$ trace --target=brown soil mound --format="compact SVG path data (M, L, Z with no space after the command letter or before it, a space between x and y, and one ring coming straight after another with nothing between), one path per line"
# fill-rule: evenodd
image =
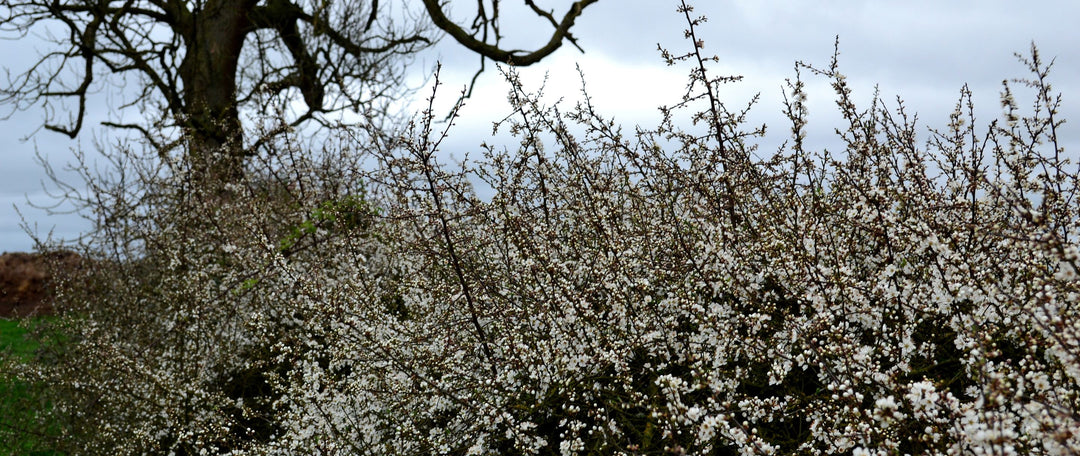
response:
M0 318L13 318L34 315L45 315L53 313L52 298L54 294L53 286L56 271L73 271L82 261L81 257L73 252L52 252L48 253L5 253L0 256Z

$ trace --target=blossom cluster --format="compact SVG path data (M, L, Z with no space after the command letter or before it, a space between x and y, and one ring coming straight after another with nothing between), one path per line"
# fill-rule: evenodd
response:
M53 368L35 371L63 391L54 409L84 453L269 454L1075 454L1080 451L1080 324L1078 171L1059 143L1058 103L1036 50L1024 62L1035 77L1020 84L1036 94L1032 112L1022 112L1005 86L1003 122L977 127L966 88L948 125L921 145L905 108L878 101L860 111L837 64L809 70L831 82L846 124L838 129L843 153L814 150L805 143L807 93L800 78L787 84L785 111L792 123L792 141L766 156L753 145L765 132L744 127L745 111L730 111L714 93L732 78L709 78L699 45L686 55L665 57L694 64L688 93L657 128L626 132L595 111L587 96L573 108L545 105L510 72L514 114L501 124L521 141L517 149L484 146L481 155L455 167L439 163L444 135L430 110L401 131L364 131L365 142L321 164L283 154L267 177L235 184L222 191L170 200L118 239L137 238L140 256L94 272L70 291L69 337ZM342 165L345 157L361 155L376 163ZM689 110L689 127L673 120Z

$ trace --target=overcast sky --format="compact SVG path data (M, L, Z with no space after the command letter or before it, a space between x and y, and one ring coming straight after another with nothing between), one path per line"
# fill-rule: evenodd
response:
M745 81L725 92L725 99L737 107L758 91L763 97L754 114L754 121L774 123L767 143L785 140L779 101L784 78L793 76L794 61L800 60L824 66L830 60L835 36L840 36L841 68L855 87L857 100L868 101L876 83L887 100L902 95L908 108L918 112L922 126L942 127L964 82L972 89L979 114L985 121L999 112L998 95L1002 79L1026 76L1012 52L1026 52L1033 41L1046 59L1057 58L1052 77L1055 89L1063 93L1066 118L1080 119L1080 33L1075 20L1080 16L1080 1L925 0L885 1L824 0L698 0L695 12L710 19L697 33L705 40L705 50L720 57L715 72L745 75ZM628 126L655 124L658 105L676 103L686 82L687 67L666 67L655 50L659 43L678 53L688 49L682 37L686 25L673 0L603 0L587 9L573 30L586 54L566 45L542 64L521 70L528 84L536 84L548 74L547 94L577 100L580 83L574 64L581 64L595 106ZM35 161L35 150L59 168L72 159L71 148L93 149L93 128L84 129L84 138L74 141L54 132L40 131L24 141L40 124L43 112L33 109L16 114L0 126L0 251L27 251L34 247L12 205L17 205L37 233L70 238L90 226L76 215L50 216L27 205L27 201L46 206L53 201L41 190L46 175ZM506 86L490 64L444 151L459 157L489 137L491 122L507 115ZM448 39L423 54L413 68L419 82L437 61L443 61L447 100L472 77L479 60ZM516 47L534 47L545 41L547 28L533 16L521 15L520 2L503 1L504 32ZM829 145L837 119L826 81L811 79L811 144ZM39 42L0 40L0 65L19 72L45 49ZM1065 125L1066 148L1073 153L1080 148L1080 120ZM570 1L536 1L561 16ZM105 119L105 103L89 107L93 123ZM476 2L452 0L464 11Z

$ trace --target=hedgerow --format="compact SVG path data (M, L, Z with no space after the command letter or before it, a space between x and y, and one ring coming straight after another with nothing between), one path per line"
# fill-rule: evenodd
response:
M1077 168L1060 143L1060 100L1048 82L1049 67L1035 49L1020 59L1033 76L1002 88L1003 118L977 126L968 89L962 89L949 124L920 142L914 118L903 105L877 99L860 110L835 58L825 67L804 66L786 86L784 107L791 139L775 152L756 148L766 131L745 125L747 109L729 110L716 89L737 79L712 76L695 32L701 24L684 5L691 51L663 58L692 67L687 93L656 128L625 130L595 110L587 94L576 106L545 105L507 69L513 115L499 125L520 141L516 147L483 146L481 155L453 167L441 163L440 147L449 130L430 107L400 131L373 127L348 131L353 143L323 154L280 153L263 176L209 191L185 188L182 169L145 178L139 197L166 197L109 239L112 252L135 247L66 292L72 336L55 365L32 373L58 385L55 412L71 423L68 443L84 454L998 454L1074 454L1080 451ZM814 150L805 140L808 97L801 72L830 81L845 124L837 128L843 151ZM1016 89L1032 92L1034 104L1023 110L1013 97Z

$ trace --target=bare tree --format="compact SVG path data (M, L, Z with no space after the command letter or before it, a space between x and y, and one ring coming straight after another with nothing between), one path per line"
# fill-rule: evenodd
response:
M410 10L408 4L365 0L14 0L0 7L0 35L16 39L41 30L56 46L23 73L8 73L5 85L0 88L0 102L21 110L40 105L45 111L44 128L74 137L81 132L87 113L87 96L105 82L124 84L136 79L141 91L121 108L137 107L149 120L140 123L104 122L111 127L137 130L162 151L163 130L178 127L185 142L187 165L228 178L241 174L245 156L256 154L257 144L244 145L241 112L247 107L261 110L289 108L302 98L306 109L289 119L290 127L319 118L318 114L346 110L371 116L384 101L402 95L404 70L410 56L437 40L432 24L484 58L513 65L530 65L553 53L565 41L575 42L570 30L584 9L598 0L576 0L560 20L531 0L524 2L536 15L554 27L549 41L531 52L500 48L499 0L477 1L475 19L465 27L447 17L448 0L423 0L424 12ZM67 108L72 99L77 107Z

